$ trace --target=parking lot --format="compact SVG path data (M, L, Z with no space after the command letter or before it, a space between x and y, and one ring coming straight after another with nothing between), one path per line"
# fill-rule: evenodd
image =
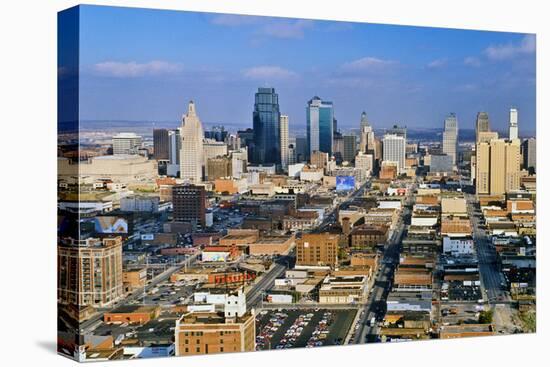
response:
M279 310L265 310L260 312L256 317L257 337L257 350L282 349L305 347L315 347L329 345L338 345L342 344L350 328L357 310L315 309L285 310Z
M190 284L186 284L182 282L174 283L167 281L162 283L161 283L138 299L130 304L159 305L181 304L194 293L194 286Z
M464 323L469 324L473 324L478 323L479 311L484 307L474 303L441 303L441 321L442 325L454 325Z

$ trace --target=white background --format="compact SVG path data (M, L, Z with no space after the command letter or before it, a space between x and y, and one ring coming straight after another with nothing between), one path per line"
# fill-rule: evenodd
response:
M2 2L0 16L0 185L0 261L1 281L0 304L0 365L62 366L75 363L56 355L56 129L56 12L79 3L75 1L51 0L32 1L13 0ZM487 338L338 347L268 352L135 361L111 362L111 366L177 366L218 366L222 365L263 366L325 365L338 366L343 364L427 366L434 365L541 365L543 357L548 356L548 315L550 311L548 300L548 193L548 167L546 163L550 150L543 143L548 141L549 105L549 12L544 1L470 0L452 1L432 0L352 1L342 0L320 1L228 0L224 1L128 0L97 1L89 0L89 4L118 5L204 11L417 25L537 33L537 67L538 207L538 333L534 335L502 336Z

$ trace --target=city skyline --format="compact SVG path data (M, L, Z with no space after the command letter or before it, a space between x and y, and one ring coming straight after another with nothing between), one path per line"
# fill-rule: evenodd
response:
M306 126L305 103L317 94L334 102L334 112L340 128L358 127L363 109L374 128L389 127L395 123L412 128L438 127L449 112L455 112L464 128L474 127L478 111L488 111L494 130L507 130L510 107L518 108L520 132L535 133L535 36L525 34L309 20L153 10L82 6L81 10L80 63L81 120L178 121L186 101L193 99L204 108L202 120L209 124L232 124L251 128L254 94L259 86L273 87L279 92L281 113L289 115L290 129ZM153 30L149 24L162 24ZM322 38L323 43L311 42ZM115 16L118 22L109 22Z

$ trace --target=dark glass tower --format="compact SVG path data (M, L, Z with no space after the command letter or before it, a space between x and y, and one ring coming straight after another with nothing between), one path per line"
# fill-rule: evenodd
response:
M258 88L258 92L255 95L255 101L253 115L254 144L252 157L253 163L260 164L280 164L280 113L278 99L278 95L273 88Z
M333 151L332 146L333 142L334 114L332 101L324 101L316 96L309 101L306 109L308 149L309 158L316 151L324 152L332 155Z

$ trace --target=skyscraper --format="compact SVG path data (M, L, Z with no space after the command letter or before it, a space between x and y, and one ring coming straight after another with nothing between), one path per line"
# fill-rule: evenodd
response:
M405 165L406 143L406 139L403 135L393 134L385 134L382 143L382 149L383 161L388 162L394 162L397 164L397 168L398 174L404 173Z
M153 132L154 159L158 160L169 160L169 131L166 129L154 129Z
M355 157L357 150L357 146L356 135L344 135L343 138L343 155L342 157L344 161L351 162L355 159Z
M306 108L307 126L307 136L308 154L310 155L315 151L320 151L332 155L334 116L333 106L332 102L322 100L317 95L309 101Z
M280 115L280 136L281 158L281 163L282 167L286 170L288 166L289 154L289 139L288 132L289 126L288 128L289 119L287 115Z
M202 125L200 120L196 113L194 101L190 101L188 107L188 111L186 115L184 115L182 120L181 135L182 140L180 154L180 177L183 179L192 183L200 183L202 180L202 174L203 158L204 154L203 149L203 143L204 135Z
M452 164L454 165L456 164L457 150L458 126L456 115L455 113L451 113L445 120L444 124L443 141L443 153L448 155L452 157Z
M255 101L253 115L253 135L254 144L252 156L252 162L258 164L279 164L281 160L280 147L280 113L278 99L278 95L273 88L258 88L258 92L255 95Z
M485 132L489 132L490 130L490 124L489 117L487 113L482 111L483 112L478 112L476 120L476 142L479 142L480 133Z
M518 113L517 109L513 108L510 109L509 118L509 138L510 140L514 139L518 139Z
M476 151L476 194L482 194L501 195L511 191L518 190L520 186L520 144L518 139L508 141L504 139L492 139L489 141L484 141L477 144Z
M522 144L523 164L524 168L532 172L536 172L536 138L528 138L523 141Z
M361 115L360 128L360 145L359 149L361 152L373 154L374 150L374 133L372 128L369 124L367 119L366 112L363 111Z

